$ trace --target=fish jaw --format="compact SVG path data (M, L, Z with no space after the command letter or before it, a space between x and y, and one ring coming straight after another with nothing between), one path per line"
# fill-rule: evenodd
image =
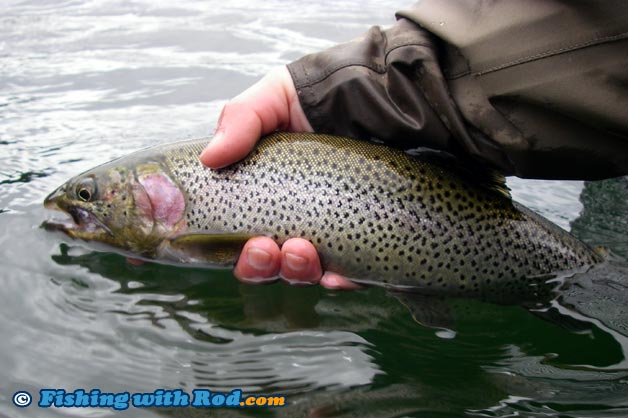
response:
M58 220L51 220L43 222L43 227L48 230L60 231L73 238L77 238L87 240L96 240L105 242L109 242L113 238L113 234L111 230L88 210L77 205L68 204L65 185L58 188L45 198L43 206L47 209L59 211L68 214L70 218Z
M56 189L45 198L44 203L44 208L52 210L62 210L59 205L60 200L62 199L66 192L66 186L62 185Z
M45 229L60 231L73 238L77 238L87 240L107 241L107 238L113 235L111 231L91 214L80 208L72 208L71 219L45 221L43 225Z

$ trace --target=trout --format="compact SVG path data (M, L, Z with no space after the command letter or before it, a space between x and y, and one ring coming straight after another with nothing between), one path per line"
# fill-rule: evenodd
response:
M562 272L586 268L603 260L597 252L545 219L510 199L503 178L479 174L434 157L414 156L379 144L324 135L276 133L264 138L244 160L218 171L201 166L198 157L208 140L191 140L145 149L96 167L70 180L45 198L45 207L66 212L73 218L64 222L50 221L45 225L75 238L103 243L136 257L158 261L211 266L233 266L246 240L254 236L271 236L279 245L292 237L301 237L313 243L319 252L324 270L339 273L360 284L383 286L393 290L428 294L485 296L497 292L522 293Z

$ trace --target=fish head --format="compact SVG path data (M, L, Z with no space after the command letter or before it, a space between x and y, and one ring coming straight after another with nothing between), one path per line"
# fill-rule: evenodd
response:
M71 219L63 221L45 221L45 228L60 231L73 238L103 243L142 256L151 257L165 237L173 233L181 224L185 204L181 191L162 170L159 164L152 163L136 164L117 164L115 162L97 167L71 179L51 193L44 201L44 206L49 209L59 210L70 215Z

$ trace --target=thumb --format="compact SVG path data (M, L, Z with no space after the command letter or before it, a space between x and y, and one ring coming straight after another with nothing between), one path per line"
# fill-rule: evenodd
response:
M264 133L262 120L258 113L252 108L251 104L244 102L245 103L229 102L223 109L220 117L218 126L213 138L202 152L200 158L202 163L211 168L220 168L236 162L245 157Z
M272 71L257 83L233 99L223 108L214 137L203 151L200 157L202 164L212 168L220 168L233 163L243 158L249 153L261 136L279 129L286 130L311 131L311 127L301 109L291 77L286 67L282 67Z

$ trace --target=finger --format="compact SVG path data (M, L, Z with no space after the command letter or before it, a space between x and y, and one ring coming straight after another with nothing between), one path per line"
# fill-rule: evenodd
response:
M281 67L271 72L261 80L228 103L223 109L214 137L207 146L200 156L201 162L205 165L212 168L220 168L233 163L243 158L248 154L260 137L276 130L307 131L313 131L301 108L296 91L290 75L286 67Z
M219 119L215 135L201 155L202 163L212 168L219 168L238 161L247 155L261 136L288 125L290 117L289 102L285 95L282 79L283 75L275 71L270 73L254 85L225 105Z
M249 240L244 247L234 270L234 275L240 280L247 283L266 283L271 282L277 279L279 273L281 257L281 253L279 247L272 239L265 237L257 237Z
M350 281L346 278L336 273L330 272L325 272L321 278L320 285L328 289L337 290L356 290L364 288L357 284Z
M284 243L281 250L282 255L280 275L283 279L292 284L317 284L322 275L322 270L318 254L315 248L309 241L298 238L293 238Z
M221 168L240 160L246 156L254 146L261 136L263 131L263 124L260 116L252 106L247 103L230 102L223 108L220 125L215 135L203 151L200 157L202 163L207 166L214 169Z

